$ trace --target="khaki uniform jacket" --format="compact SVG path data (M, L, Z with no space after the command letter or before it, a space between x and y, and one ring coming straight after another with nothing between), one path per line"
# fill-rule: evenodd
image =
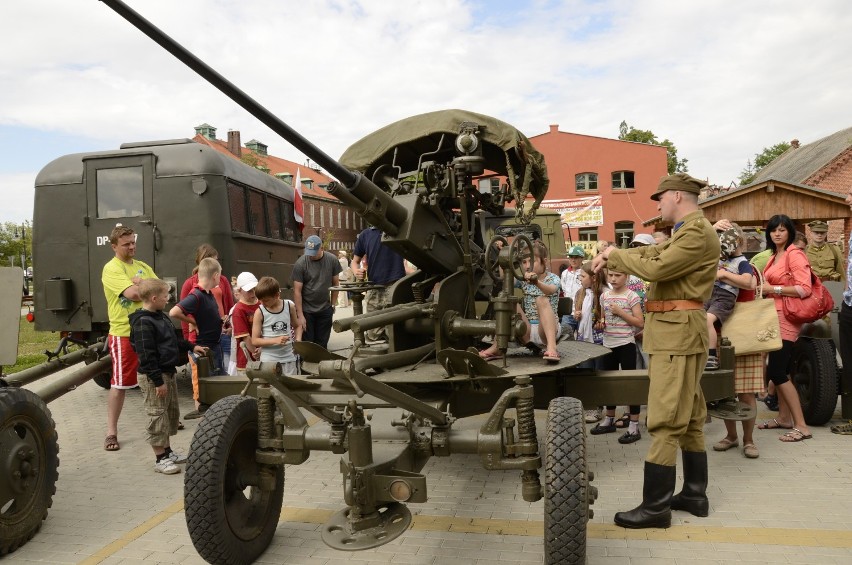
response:
M842 256L841 252L833 245L829 243L825 243L819 247L812 245L808 245L806 253L812 269L817 276L835 281L841 281L843 278L842 274L844 270Z
M686 215L671 239L659 245L612 251L609 256L607 267L612 270L634 274L651 283L647 296L647 301L664 300L689 300L705 302L710 298L716 277L720 256L720 244L718 236L700 210ZM646 316L643 349L650 354L675 354L682 355L706 352L709 344L705 311L700 309L665 312L648 312Z

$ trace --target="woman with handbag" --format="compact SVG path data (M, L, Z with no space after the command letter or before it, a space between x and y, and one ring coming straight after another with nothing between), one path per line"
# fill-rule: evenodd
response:
M782 349L769 353L767 376L775 385L779 400L780 410L779 418L759 425L760 429L786 428L790 430L778 438L785 442L797 442L813 438L805 422L797 390L788 377L795 342L798 338L802 323L791 318L784 303L785 298L795 302L810 296L812 291L812 278L809 263L804 253L792 243L795 238L796 231L792 220L787 215L775 215L769 219L766 230L766 246L773 251L764 271L765 279L763 294L774 299L781 329ZM780 415L790 413L791 422L785 422Z

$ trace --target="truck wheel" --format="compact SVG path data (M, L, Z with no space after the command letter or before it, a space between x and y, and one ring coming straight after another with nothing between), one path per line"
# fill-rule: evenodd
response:
M596 488L589 485L594 476L588 472L586 457L586 431L583 418L583 408L579 400L565 396L552 399L548 408L545 444L544 521L545 540L544 544L545 564L583 564L586 559L587 522L592 516L589 506L597 497Z
M2 388L0 392L0 556L10 553L30 540L39 529L51 506L58 474L58 446L55 425L50 412L40 397L28 390L16 388Z
M92 379L97 385L106 390L111 390L111 372L107 372L105 373L101 373L93 377Z
M281 512L283 498L284 466L267 467L257 464L255 456L258 440L258 411L256 398L229 396L213 404L206 412L193 437L187 462L184 485L185 513L189 533L195 548L206 561L212 564L248 564L254 562L267 548L274 534ZM261 473L271 473L275 486L271 491L260 489Z
M808 425L823 425L831 419L835 410L837 402L837 367L835 353L831 340L800 337L796 342L793 356L791 372L792 380L796 387L799 395L805 420Z

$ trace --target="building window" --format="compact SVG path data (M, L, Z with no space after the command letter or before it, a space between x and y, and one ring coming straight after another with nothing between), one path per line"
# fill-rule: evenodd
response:
M594 191L598 191L598 177L597 173L582 173L575 176L576 188L577 192Z
M634 171L616 171L612 173L612 186L613 190L629 190L635 188L634 175Z
M630 221L615 222L615 243L618 247L627 248L634 237L634 223Z
M596 242L598 239L598 232L597 228L580 228L578 237L580 241L592 242Z

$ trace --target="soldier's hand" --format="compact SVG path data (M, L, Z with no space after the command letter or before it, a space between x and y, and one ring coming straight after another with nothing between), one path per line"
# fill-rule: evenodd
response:
M592 271L596 273L607 264L607 257L603 254L599 254L593 258L592 263Z
M157 398L166 398L167 394L167 386L165 383L155 388Z

